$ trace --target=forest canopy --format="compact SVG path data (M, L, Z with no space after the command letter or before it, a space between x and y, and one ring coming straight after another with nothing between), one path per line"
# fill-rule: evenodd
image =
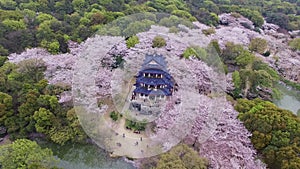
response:
M249 100L243 99L239 99L236 106L236 110L240 112L239 117L240 120L243 121L245 126L252 134L251 140L254 146L263 157L264 162L268 165L269 168L300 168L300 159L299 155L300 151L299 143L300 135L300 119L290 111L279 108L271 102L265 101L259 99Z
M21 53L25 48L40 47L46 48L51 53L65 53L69 51L67 43L70 39L77 42L82 42L92 35L101 27L119 17L131 14L143 12L165 12L192 21L197 20L208 25L218 25L219 21L218 14L226 12L237 12L251 20L257 27L261 27L263 23L263 16L269 22L277 24L282 28L289 30L296 30L300 29L300 2L295 0L274 1L272 0L263 1L253 0L236 1L222 0L172 0L168 1L160 0L143 1L123 0L109 0L105 1L95 0L80 0L42 1L38 0L26 1L19 0L15 1L11 0L0 0L0 55L4 56L14 52Z

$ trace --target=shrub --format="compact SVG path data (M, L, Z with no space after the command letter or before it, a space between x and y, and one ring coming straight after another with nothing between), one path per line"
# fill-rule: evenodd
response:
M48 52L52 54L58 54L59 52L60 45L58 41L56 40L55 40L51 42L50 42L46 40L42 40L41 45L41 47L45 48L45 50L46 48Z
M117 121L119 117L119 113L114 111L113 110L110 114L110 117L113 119L111 120Z
M232 11L231 16L235 18L240 18L241 16L239 13L233 12Z
M204 29L203 28L202 33L206 35L206 36L216 33L214 28L212 27L213 28Z
M140 131L144 131L146 127L147 123L147 122L145 119L143 122L139 122L126 119L125 126L127 129L135 130Z
M3 65L7 59L7 57L5 56L0 56L0 67L3 66Z
M133 47L137 44L139 43L139 38L135 35L130 37L126 40L126 44L127 48L129 48Z
M253 39L252 39L249 46L249 50L257 52L261 54L264 54L266 51L268 45L266 40L261 38L255 38Z
M198 46L191 46L193 47L189 47L184 51L183 56L184 58L189 59L189 57L193 56L198 58L199 59L205 60L207 56L207 54L206 50Z
M3 56L7 56L9 54L7 49L5 49L1 44L0 46L0 55Z
M289 45L292 49L293 50L300 50L300 38L296 38L294 39L290 41L289 40Z
M155 47L160 48L164 46L166 46L166 42L164 38L160 36L156 36L153 40L152 43L152 47L155 48Z
M179 29L177 27L173 26L169 28L169 33L178 33L179 31Z

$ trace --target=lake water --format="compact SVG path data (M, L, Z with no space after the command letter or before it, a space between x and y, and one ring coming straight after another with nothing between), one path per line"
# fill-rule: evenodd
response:
M111 158L107 152L101 149L95 145L87 144L88 145L76 144L70 144L62 146L56 145L57 144L48 143L42 142L44 143L40 143L41 146L51 148L54 154L54 155L60 159L60 163L59 163L58 167L61 167L65 169L135 169L135 168L132 164L127 162L122 158Z
M297 111L300 110L300 91L291 88L291 87L283 85L284 84L280 84L279 83L278 88L282 94L283 94L281 99L277 100L274 101L274 102L278 107L292 111L295 114L297 114Z

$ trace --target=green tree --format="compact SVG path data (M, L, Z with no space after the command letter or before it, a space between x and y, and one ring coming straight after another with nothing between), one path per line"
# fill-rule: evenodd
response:
M147 123L147 121L145 120L141 122L130 120L126 119L125 123L125 127L129 129L141 131L144 131L146 127Z
M273 81L275 81L279 80L279 77L278 73L267 64L260 60L256 60L258 59L254 60L253 64L252 66L253 70L263 70L267 72L272 78Z
M220 56L222 52L219 44L218 40L211 40L208 46L208 47L212 47L216 52L218 55L219 56Z
M0 67L4 65L4 64L7 59L7 57L5 56L0 56Z
M182 10L175 10L170 14L172 14L185 19L189 19L191 21L196 21L196 18L192 16L189 12Z
M123 31L123 35L129 37L137 34L137 33L146 31L150 29L152 24L153 26L154 24L154 22L150 20L144 19L146 20L137 21L130 23Z
M10 10L15 10L17 5L17 3L15 1L11 0L0 0L0 3L1 9Z
M133 47L137 44L139 43L139 38L135 35L130 37L126 40L126 44L127 48L129 48Z
M275 105L269 102L258 99L253 100L239 99L236 106L235 105L236 110L240 112L239 119L243 122L245 126L252 134L251 140L254 146L262 156L264 161L266 162L269 168L298 168L300 165L300 157L298 156L300 152L300 119L290 111L279 108Z
M41 59L26 59L28 60L24 60L18 63L18 72L22 77L23 82L32 83L36 83L43 79L44 77L44 71L46 70L46 66L44 61Z
M184 144L180 144L173 148L168 152L161 155L160 154L159 160L155 169L202 169L206 169L208 166L208 162L205 158L201 158L196 151Z
M47 20L45 21L40 24L39 25L37 30L37 34L36 34L38 42L42 42L42 40L46 41L44 43L49 41L49 42L53 40L55 38L55 34L53 30L51 28L51 24L52 20Z
M211 28L205 29L202 30L202 33L207 36L210 35L215 34L216 33L214 28L212 26Z
M8 118L13 115L13 110L12 97L9 95L5 93L0 92L0 126L4 126L5 123L4 123L7 119Z
M110 114L111 119L115 121L117 121L119 117L119 113L114 111L113 110Z
M74 142L84 142L88 136L86 134L81 125L77 115L76 116L76 112L74 108L73 108L68 111L67 112L67 116L66 114L68 125L71 128L72 132L72 136L71 140Z
M55 143L62 145L64 145L66 142L71 141L72 137L72 130L67 126L58 126L60 127L55 126L50 129L49 134L51 141L53 141Z
M47 50L52 54L58 54L60 50L60 43L56 40L54 41L53 41L50 43L49 44Z
M225 45L225 49L223 49L221 57L224 63L229 64L235 64L235 60L240 54L241 53L245 50L242 45L236 44L235 44L232 42L227 42Z
M44 169L49 169L53 167L58 162L55 159L51 150L46 148L47 149L42 149L36 142L25 139L20 139L15 141L11 144L0 146L0 164L1 164L3 168L8 169L35 169L39 168Z
M248 65L252 65L253 62L255 58L255 56L246 50L243 50L235 59L236 64L241 67L243 68Z
M85 9L87 4L86 4L85 0L73 0L72 3L72 5L77 12L81 12L85 10L83 9Z
M42 47L46 49L47 49L48 52L52 54L58 54L60 50L60 43L56 40L48 42L47 40L42 40L41 44L41 48Z
M37 98L37 102L39 106L47 109L53 111L53 113L57 113L58 112L54 112L59 109L59 105L57 97L53 95L52 96L50 95L40 95L38 99ZM46 86L42 83L47 83L47 81L41 81L36 85L41 85L41 87L43 90Z
M273 23L278 25L282 28L285 29L289 29L289 18L286 14L280 13L270 13L266 19L267 22Z
M198 21L199 21L208 25L210 25L217 26L219 22L219 19L217 14L209 11L209 10L203 7L200 7L202 8L196 10L192 10L192 15L196 17Z
M6 49L1 45L0 46L0 56L7 56L8 54L8 50Z
M255 38L253 39L252 39L249 46L249 50L257 52L261 54L265 53L267 49L268 45L266 40L261 38Z
M40 14L36 17L36 21L37 20L39 24L45 21L48 21L54 19L54 17L52 15L44 13L38 13Z
M241 82L242 84L241 80L240 75L238 71L234 71L232 74L232 78L234 85L235 88L233 94L235 98L237 98L241 92Z
M294 50L300 50L300 38L296 38L294 39L289 42L289 46Z
M155 47L160 48L166 46L166 41L163 37L159 36L158 36L154 37L154 39L152 41L152 47L155 48Z
M40 108L39 110L34 113L33 117L36 122L35 127L36 131L41 133L48 134L51 128L54 124L53 123L55 117L53 113L52 113L48 110L44 108Z
M209 0L204 0L203 5L203 7L207 9L211 12L218 14L220 13L219 8L215 3Z
M37 100L39 96L39 94L36 90L28 89L30 90L26 93L25 98L21 98L23 102L19 103L21 104L18 108L18 114L15 116L18 117L17 123L19 128L18 132L19 136L17 137L22 138L23 138L27 136L27 134L34 131L35 130L34 121L32 120L32 116L35 114L33 113L39 109L39 105L37 104Z
M161 20L160 18L159 25L161 25L167 27L176 27L181 24L186 26L190 28L194 27L193 26L192 22L185 20L187 19L180 18L174 15L170 15L172 16L162 18Z
M188 47L185 51L184 50L183 57L187 59L192 56L197 58L200 59L201 59L205 60L207 56L207 53L205 49L198 46L191 46L193 47Z
M6 29L9 29L11 31L15 31L19 30L26 29L26 25L23 20L19 20L19 21L7 19L1 22L8 28Z

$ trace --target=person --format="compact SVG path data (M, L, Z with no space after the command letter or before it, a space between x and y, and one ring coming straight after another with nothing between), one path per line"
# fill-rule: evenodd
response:
M142 137L140 137L141 142L142 141Z
M125 138L125 133L123 133L123 138Z
M138 145L138 141L136 141L135 145L137 146Z

